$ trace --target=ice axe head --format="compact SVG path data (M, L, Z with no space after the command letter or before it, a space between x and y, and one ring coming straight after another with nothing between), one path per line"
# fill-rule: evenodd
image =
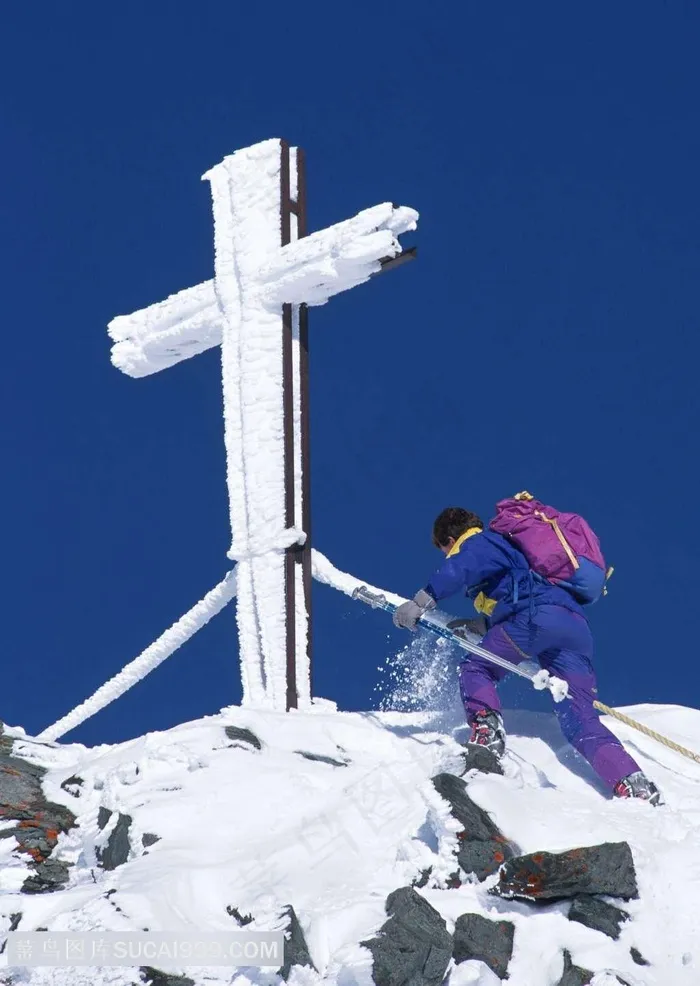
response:
M386 605L386 599L384 595L372 593L366 586L359 586L353 590L352 598L359 600L367 604L373 608L378 608Z

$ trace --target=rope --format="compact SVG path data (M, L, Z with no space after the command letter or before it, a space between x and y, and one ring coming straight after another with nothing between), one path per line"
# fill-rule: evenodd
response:
M670 749L700 764L700 755L697 754L642 724L634 720L613 708L609 707L598 701L593 701L594 708L604 713L613 717L634 729L655 740Z

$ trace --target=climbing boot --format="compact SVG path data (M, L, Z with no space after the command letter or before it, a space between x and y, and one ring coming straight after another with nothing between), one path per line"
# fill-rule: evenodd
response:
M506 735L502 717L499 713L493 710L481 709L474 713L471 718L471 733L467 743L467 747L476 746L488 749L499 761L505 752Z
M618 781L613 790L614 796L618 798L634 798L648 801L652 806L657 806L663 803L659 789L642 771L637 771Z

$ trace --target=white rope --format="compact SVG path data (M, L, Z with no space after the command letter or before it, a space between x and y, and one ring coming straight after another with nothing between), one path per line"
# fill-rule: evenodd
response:
M127 691L170 656L225 607L236 595L236 570L231 570L222 581L136 658L128 664L116 675L104 684L91 696L65 716L42 731L37 738L41 740L53 741L74 729Z
M311 552L312 562L312 575L319 582L326 584L347 595L352 597L355 590L364 587L374 594L384 596L388 602L398 606L406 601L404 597L372 585L336 568L320 551L313 548Z

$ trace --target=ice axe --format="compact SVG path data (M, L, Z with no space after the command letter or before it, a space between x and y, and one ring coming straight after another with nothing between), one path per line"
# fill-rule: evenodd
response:
M550 691L555 702L560 702L568 697L568 683L543 669L536 671L515 664L491 652L481 645L481 638L465 628L450 628L449 624L453 622L455 618L439 609L432 609L418 620L419 625L435 635L450 641L464 650L529 680L535 689ZM388 601L383 594L373 592L363 585L354 589L352 597L374 608L380 608L392 614L398 608L395 604Z

